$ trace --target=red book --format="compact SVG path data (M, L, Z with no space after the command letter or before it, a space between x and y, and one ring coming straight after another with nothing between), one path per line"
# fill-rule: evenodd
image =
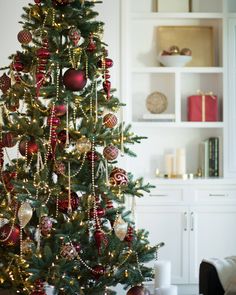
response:
M217 96L213 95L193 95L188 97L188 103L187 107L188 111L188 121L202 122L206 121L210 122L211 121L218 121L218 101Z

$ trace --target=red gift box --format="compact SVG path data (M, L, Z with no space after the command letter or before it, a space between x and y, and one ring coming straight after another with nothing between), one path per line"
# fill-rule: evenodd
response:
M202 122L207 121L218 121L218 101L217 96L209 94L210 93L201 93L197 95L188 96L188 121Z

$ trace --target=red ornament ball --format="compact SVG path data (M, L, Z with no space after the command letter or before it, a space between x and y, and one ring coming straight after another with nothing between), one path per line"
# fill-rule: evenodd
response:
M66 142L67 137L66 134L66 130L63 130L59 132L57 136L59 141L59 143L65 144Z
M22 30L18 33L17 38L19 42L23 44L27 44L31 42L32 40L32 36L31 32L25 29L23 30Z
M14 133L10 132L6 132L8 133L3 133L2 138L2 143L4 147L10 147L10 148L14 146L15 146L15 145L17 141L15 136Z
M50 116L51 117L48 117L47 121L47 125L50 126L59 126L61 122L61 121L58 117L54 117Z
M11 81L10 77L9 77L4 73L0 78L0 88L4 94L11 86Z
M149 295L151 294L150 291L145 288L146 287L140 286L135 286L131 288L130 288L127 293L126 295Z
M58 201L58 210L63 213L68 213L69 201L68 195L68 191L66 191L63 195ZM78 195L74 192L71 192L71 207L72 211L74 211L78 208L79 204L79 199Z
M105 58L105 60L101 60L98 62L98 66L101 68L111 68L113 65L113 60L112 60L109 58Z
M41 2L41 0L34 0L34 1L38 6Z
M108 128L112 128L116 126L117 122L118 121L116 116L114 114L110 113L109 113L105 115L103 119L103 121L104 125Z
M37 153L38 151L38 146L34 139L29 140L23 139L22 139L19 144L19 150L22 156L26 156L26 152L27 154L27 156L32 156L32 155Z
M118 157L119 151L119 150L116 146L109 144L111 145L106 146L103 151L103 154L105 158L109 161L113 161L114 160Z
M87 80L86 75L84 71L80 70L72 69L73 68L69 69L64 73L63 80L63 82L66 88L72 91L81 91L85 86L87 82Z
M49 58L51 54L48 48L39 48L36 53L37 57L39 57L41 59L47 59Z
M46 236L51 232L53 224L51 218L47 216L43 216L41 219L40 226L40 228L42 235Z
M120 186L127 185L128 183L128 179L127 174L125 170L120 168L114 168L111 172L110 174L109 181L112 186Z
M67 109L66 105L62 104L63 105L56 105L54 108L54 110L55 116L60 117L66 114Z
M67 260L71 260L75 259L78 254L75 248L72 243L68 243L63 245L62 245L60 253L62 257L66 258Z
M101 265L97 265L92 268L92 273L95 279L97 280L102 276L105 274L105 270L103 266Z
M86 158L90 161L94 160L95 162L99 160L99 156L97 152L94 152L91 151L87 152Z
M16 246L19 244L20 238L20 227L17 225L13 225L12 227L12 224L6 224L0 228L0 244L4 246Z

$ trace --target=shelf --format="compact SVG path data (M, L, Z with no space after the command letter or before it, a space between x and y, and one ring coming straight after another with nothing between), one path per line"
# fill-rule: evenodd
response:
M205 129L214 128L223 129L224 127L224 123L222 122L178 122L180 123L174 122L158 122L154 121L150 122L151 121L146 121L134 122L133 120L132 125L135 127L149 127L176 128L196 128Z
M132 72L135 73L223 73L223 67L133 67Z
M150 13L132 13L131 16L133 20L142 19L146 20L155 19L169 19L167 18L176 19L222 19L224 18L224 14L222 13L200 13L202 12L196 13L163 13L154 12Z

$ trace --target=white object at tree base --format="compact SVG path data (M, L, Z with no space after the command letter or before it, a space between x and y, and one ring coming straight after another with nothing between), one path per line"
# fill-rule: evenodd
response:
M167 287L170 286L171 282L171 265L170 261L160 260L159 261L155 261L154 266L155 275L154 282L154 289L163 287Z

